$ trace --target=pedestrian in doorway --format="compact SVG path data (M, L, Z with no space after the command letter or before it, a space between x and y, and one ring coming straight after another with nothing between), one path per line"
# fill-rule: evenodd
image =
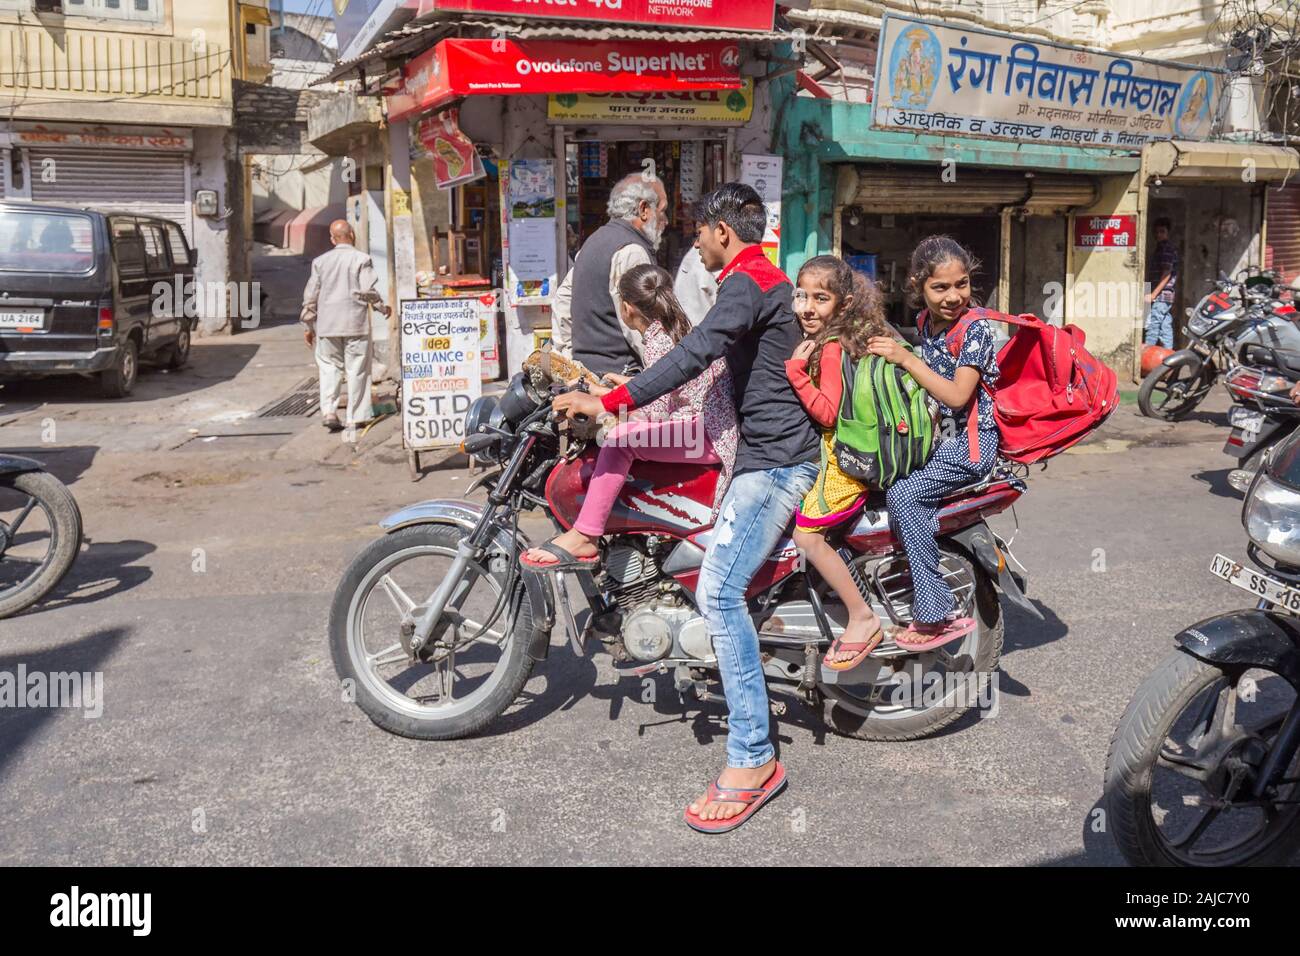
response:
M314 349L319 372L320 404L324 426L335 432L344 427L337 414L338 401L345 382L347 387L347 427L353 429L374 417L371 402L371 344L369 307L373 305L385 317L391 313L377 289L378 279L370 256L356 249L354 230L345 220L335 220L330 227L332 249L313 260L310 278L304 292L300 321L306 326L305 342Z
M554 350L577 361L598 376L636 371L644 367L641 335L622 323L618 281L637 265L653 264L667 226L667 194L659 178L636 172L620 180L611 191L608 206L609 221L586 240L556 294L553 304L552 341Z
M1156 220L1154 226L1156 246L1148 261L1147 282L1150 290L1145 297L1149 307L1145 328L1145 344L1159 346L1172 349L1174 345L1173 316L1174 295L1179 271L1179 259L1177 251L1170 238L1171 223L1168 218L1161 217Z

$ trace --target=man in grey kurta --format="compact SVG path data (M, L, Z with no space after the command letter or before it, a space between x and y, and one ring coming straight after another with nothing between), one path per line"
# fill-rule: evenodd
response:
M329 228L333 248L313 261L310 278L304 293L300 321L306 326L305 339L309 346L314 346L320 381L320 404L324 425L334 431L343 427L337 414L339 395L346 379L348 397L347 426L351 429L373 417L370 398L371 378L370 322L369 308L372 304L383 316L391 312L378 291L378 277L369 256L355 248L355 234L346 220L335 220Z

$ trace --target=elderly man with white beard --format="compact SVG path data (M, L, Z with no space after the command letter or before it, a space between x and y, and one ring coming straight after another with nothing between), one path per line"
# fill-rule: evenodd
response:
M637 265L652 264L667 225L667 194L660 179L637 172L621 179L611 191L608 207L610 221L593 233L580 250L574 265L559 288L553 306L552 336L555 350L578 361L598 376L619 375L643 367L640 336L620 320L621 307L617 290L620 277Z

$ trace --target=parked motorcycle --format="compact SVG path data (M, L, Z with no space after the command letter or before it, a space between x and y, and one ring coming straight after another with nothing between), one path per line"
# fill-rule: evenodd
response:
M717 659L697 602L697 582L708 542L718 467L637 462L612 513L597 569L569 575L521 570L517 557L530 546L518 526L519 512L539 508L560 531L576 519L598 450L593 441L568 440L545 395L519 374L501 399L480 398L467 413L465 450L498 466L479 480L488 490L486 505L460 499L427 501L390 516L381 523L387 534L364 549L348 567L336 592L329 623L333 664L358 705L379 727L422 740L460 738L483 730L515 701L537 662L546 658L557 612L576 655L599 641L632 676L672 672L677 692L716 701L708 682L717 679ZM970 679L989 679L999 664L1004 626L997 591L1041 620L1009 563L1010 551L984 520L1013 506L1025 488L1020 474L1007 466L952 498L939 514L942 566L963 614L976 618L980 626L964 639L929 653L909 654L887 638L865 663L842 675L823 668L821 658L848 618L833 591L804 567L799 550L786 535L754 579L748 593L769 685L822 711L828 701L830 725L846 735L869 740L909 740L940 731L976 704ZM912 594L908 565L880 504L874 502L844 535L842 546L861 588L883 621L908 624ZM575 578L586 607L576 611L566 581Z
M1225 385L1234 402L1227 415L1231 430L1222 451L1237 460L1239 466L1228 473L1227 481L1234 490L1245 493L1269 450L1292 433L1300 422L1300 409L1290 397L1290 392L1300 378L1300 353L1291 353L1252 345L1243 350L1252 364L1232 367L1225 377Z
M76 501L66 487L35 460L0 454L0 618L10 617L31 606L51 592L71 567L82 543L82 519Z
M1276 447L1249 490L1242 510L1250 566L1217 553L1211 562L1210 573L1252 594L1254 607L1216 616L1185 629L1175 637L1177 648L1139 687L1112 739L1104 777L1108 827L1126 858L1135 865L1228 866L1287 862L1300 845L1300 646L1300 432Z
M1172 352L1144 379L1138 394L1139 410L1147 417L1176 421L1188 416L1211 391L1221 372L1239 361L1240 352L1247 344L1261 344L1300 352L1300 327L1295 326L1295 307L1277 297L1288 288L1278 285L1276 276L1272 272L1252 273L1242 271L1235 281L1222 276L1213 289L1191 310L1185 330L1189 337L1188 347Z

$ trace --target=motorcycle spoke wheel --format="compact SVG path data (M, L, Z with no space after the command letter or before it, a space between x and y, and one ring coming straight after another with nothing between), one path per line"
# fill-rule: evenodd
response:
M1182 365L1165 370L1154 382L1148 393L1147 401L1151 416L1172 420L1189 411L1198 403L1201 397L1197 389L1197 378L1190 368Z
M455 559L457 553L448 547L423 545L395 553L372 569L355 596L347 622L349 650L359 679L368 691L394 710L415 717L461 714L471 709L489 695L503 676L502 662L510 642L507 627L508 609L500 607L501 583L488 568L471 563L461 584L452 594L424 649L416 659L406 650L410 632Z
M1149 809L1156 837L1171 860L1185 866L1223 866L1248 862L1294 826L1299 808L1289 803L1253 799L1252 790L1258 765L1296 699L1295 692L1281 676L1255 669L1234 680L1223 674L1203 688L1172 720L1151 772ZM1274 796L1275 801L1295 800L1297 789L1295 783L1285 783ZM1283 776L1295 776L1295 765Z
M35 496L12 486L4 485L0 487L0 602L26 588L48 568L55 559L57 544L54 515L48 504Z

